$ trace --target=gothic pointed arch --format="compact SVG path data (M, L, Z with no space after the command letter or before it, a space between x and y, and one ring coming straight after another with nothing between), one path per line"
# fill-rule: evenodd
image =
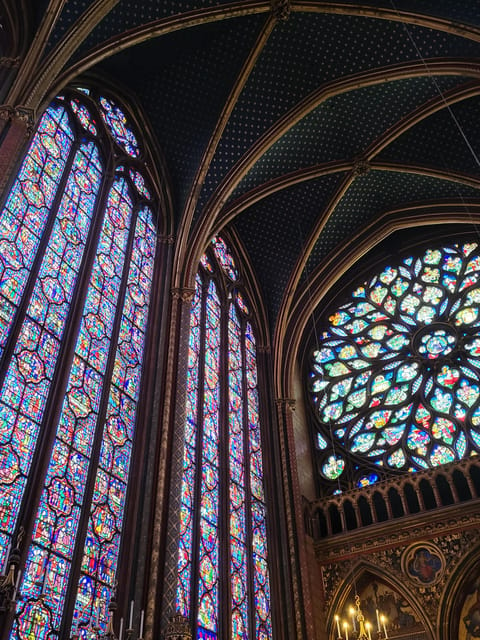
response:
M389 568L362 561L344 568L343 577L338 586L330 604L327 625L333 637L338 627L344 632L350 633L359 629L358 604L364 619L365 631L373 637L377 631L384 633L384 624L388 634L406 633L410 635L420 634L422 638L433 640L433 633L428 618L408 589L406 584L397 578L393 569L395 562L395 553L393 550ZM327 566L325 574L327 581L334 577L330 575Z
M210 639L223 637L268 639L272 637L271 582L268 546L267 498L264 483L265 448L264 413L258 359L262 344L255 301L249 292L241 262L235 257L231 248L221 236L215 236L200 261L190 311L185 402L180 430L182 434L180 445L183 465L180 481L179 509L173 515L176 525L175 569L176 579L172 585L172 608L189 620L195 638Z
M464 557L460 561L444 587L441 597L438 613L438 628L439 640L445 640L452 638L468 637L469 632L474 637L473 633L480 623L480 574L478 570L480 558L480 547L477 545Z
M147 151L142 132L132 125L127 109L109 93L83 87L64 90L44 111L25 156L1 207L0 218L1 266L0 387L1 439L0 516L1 565L9 564L8 554L20 530L24 530L22 572L17 586L19 593L9 636L12 640L77 637L86 640L94 627L105 633L109 619L109 606L117 579L127 503L136 497L129 482L138 453L145 405L145 354L153 341L151 321L157 297L154 287L163 261L156 242L165 225L165 216L159 204L159 190L145 166Z

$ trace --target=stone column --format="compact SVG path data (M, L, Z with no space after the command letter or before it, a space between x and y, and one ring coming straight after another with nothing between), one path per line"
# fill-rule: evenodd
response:
M180 527L180 506L186 400L186 382L191 303L194 295L194 289L186 288L171 290L171 307L169 345L164 393L165 401L163 412L163 428L165 432L162 438L158 480L161 491L157 497L157 506L153 533L154 541L152 552L154 559L151 573L157 582L155 592L150 586L149 603L153 610L158 609L152 619L148 618L146 628L152 635L145 635L148 640L158 637L156 631L164 626L167 620L175 620L177 625L180 619L175 610L175 603L177 583L178 538Z
M282 473L284 488L286 520L288 541L288 558L285 559L289 566L291 585L292 611L287 613L286 620L288 627L284 632L284 637L294 637L298 640L312 640L316 637L313 620L313 604L311 596L309 571L317 571L317 566L309 566L307 559L300 490L298 482L292 414L295 408L295 400L288 398L276 399Z

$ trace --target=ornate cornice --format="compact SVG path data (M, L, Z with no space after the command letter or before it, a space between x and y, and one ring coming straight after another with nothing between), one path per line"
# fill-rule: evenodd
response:
M35 125L35 110L21 105L16 106L6 105L0 105L0 120L21 122L25 127L27 138L32 132Z
M384 523L375 523L373 535L373 527L365 527L350 534L342 535L340 539L324 538L315 542L315 549L316 557L322 565L347 558L362 557L366 554L419 540L431 539L435 536L448 535L453 535L461 531L478 529L480 525L479 499L449 507L441 508L428 512L428 522L425 521L425 513L396 518Z

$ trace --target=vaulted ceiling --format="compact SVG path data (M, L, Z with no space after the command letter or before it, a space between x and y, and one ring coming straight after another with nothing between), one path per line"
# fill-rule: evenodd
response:
M436 209L430 203L465 210L480 203L479 163L480 141L480 15L477 3L454 0L404 0L324 2L317 1L133 0L30 0L32 33L43 26L47 43L35 63L38 73L21 96L24 103L45 101L65 83L94 74L111 82L136 101L149 121L155 145L161 150L171 180L174 231L180 242L177 260L199 255L210 236L228 226L242 243L260 287L273 336L289 330L289 320L317 275L336 269L336 259L365 231L398 210L423 211L426 218ZM189 276L179 271L179 284Z

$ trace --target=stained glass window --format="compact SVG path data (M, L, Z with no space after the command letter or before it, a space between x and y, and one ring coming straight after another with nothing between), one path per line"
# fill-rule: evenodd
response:
M54 640L75 633L83 640L89 639L94 625L104 634L108 619L107 610L115 582L134 438L156 246L156 225L152 211L151 192L138 161L130 168L131 158L140 156L139 144L125 113L110 99L88 91L71 90L53 102L42 117L22 165L0 213L0 563L3 568L9 548L21 525L27 530L28 552L19 587L20 595L10 636L11 640ZM125 152L115 151L115 168L107 173L104 162L114 144Z
M201 260L191 309L189 353L187 371L187 392L178 561L177 610L191 619L196 639L211 639L228 636L233 640L250 639L269 640L272 636L267 545L266 507L263 484L263 470L256 359L256 343L249 304L241 287L240 274L230 250L222 238L216 237Z
M477 454L480 450L480 247L474 242L429 248L418 256L410 256L387 266L352 292L348 301L333 312L312 356L310 379L311 396L319 423L319 452L321 472L326 479L335 480L343 473L347 456L375 464L385 469L405 472L426 469ZM374 473L360 478L361 484L369 484L379 479Z

